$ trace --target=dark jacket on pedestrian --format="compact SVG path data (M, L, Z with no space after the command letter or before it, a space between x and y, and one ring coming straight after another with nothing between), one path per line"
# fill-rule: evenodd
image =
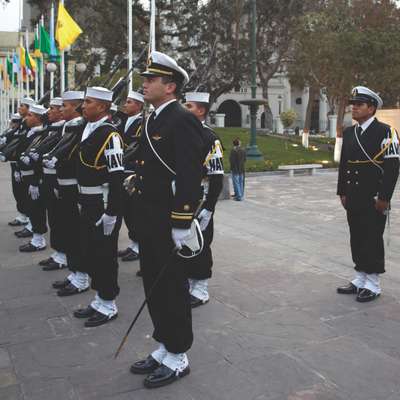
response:
M245 170L246 154L245 150L239 146L235 146L231 151L230 156L230 160L231 172L234 174L244 174Z

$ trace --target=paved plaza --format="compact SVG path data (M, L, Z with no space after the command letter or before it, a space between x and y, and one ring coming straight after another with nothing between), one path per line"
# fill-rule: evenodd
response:
M314 176L253 175L247 178L247 199L243 202L221 201L217 207L214 249L215 264L210 303L193 311L195 342L189 354L192 373L181 381L170 386L150 391L143 388L143 377L130 374L129 367L132 362L147 355L153 348L151 324L146 310L139 320L119 358L114 360L113 355L134 314L143 300L142 282L136 275L138 262L120 264L119 318L110 324L96 328L83 328L83 322L72 317L72 311L80 305L85 307L93 297L93 291L68 298L58 298L50 282L65 277L65 272L43 272L36 263L51 251L32 255L17 253L17 247L23 242L15 237L7 222L15 216L15 205L12 199L8 165L0 165L0 400L7 400L270 400L400 400L400 228L400 191L395 192L391 217L390 247L387 251L387 270L383 282L384 294L374 303L358 304L353 296L336 295L336 289L353 275L345 216L336 195L336 172L321 172ZM121 249L128 243L125 227L121 232Z

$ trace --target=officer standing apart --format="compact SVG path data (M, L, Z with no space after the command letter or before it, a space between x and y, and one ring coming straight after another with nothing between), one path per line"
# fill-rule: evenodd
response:
M209 301L208 284L208 280L211 278L213 261L211 247L214 231L213 217L217 201L223 186L224 169L223 168L223 149L219 139L209 126L207 126L205 121L209 110L209 93L199 92L193 92L185 94L186 102L185 107L194 114L203 125L203 132L206 145L205 152L206 156L203 169L203 203L198 218L200 222L200 227L203 233L204 241L204 247L201 253L197 256L185 261L190 286L191 302L192 308L200 306Z
M337 292L343 294L357 294L356 301L365 302L375 300L381 293L379 274L385 273L384 246L383 235L387 217L390 207L390 201L396 184L399 172L399 140L396 130L387 125L378 121L375 116L376 110L383 105L381 98L373 91L363 86L359 86L353 89L350 101L352 105L352 116L357 124L345 129L343 133L343 144L340 163L337 193L340 197L343 206L347 212L347 218L350 230L350 238L352 257L355 264L356 275L348 285L338 288Z
M80 211L79 231L82 258L80 267L91 276L91 288L97 292L95 298L87 308L75 310L74 316L78 318L89 318L85 323L85 327L92 327L104 324L116 318L118 313L115 299L119 293L117 249L119 231L121 224L123 167L122 163L123 151L122 142L120 136L113 125L108 122L113 92L101 87L89 87L86 92L83 108L83 116L88 122L83 132L78 151L77 171Z
M202 125L195 117L176 101L181 89L188 81L188 75L172 58L162 53L152 51L146 71L142 73L144 94L144 99L152 104L155 109L146 121L145 130L141 136L136 163L136 174L132 197L135 214L135 226L139 240L140 258L145 292L147 296L161 270L167 265L166 269L154 289L147 304L154 328L153 337L160 345L146 360L134 363L130 371L135 374L147 374L143 384L148 388L164 386L186 375L190 372L186 351L190 349L193 339L190 297L186 272L183 265L173 253L174 248L182 248L190 236L190 227L199 202L204 146L202 135Z
M137 144L141 133L142 117L142 111L144 103L144 99L142 94L135 91L130 91L123 108L124 113L128 116L125 124L121 128L121 134L124 144L125 151L130 146ZM123 199L124 207L124 220L128 230L128 236L130 240L129 246L124 250L119 251L118 254L122 261L134 261L139 259L139 250L137 240L135 236L135 232L132 208L132 200L128 193L124 191ZM127 177L135 172L135 166L133 161L124 161L125 178Z

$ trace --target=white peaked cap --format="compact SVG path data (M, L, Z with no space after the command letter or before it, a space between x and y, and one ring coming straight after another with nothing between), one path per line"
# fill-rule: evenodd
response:
M178 64L174 59L167 55L163 53L156 51L152 51L148 60L147 69L140 75L145 76L169 76L177 78L185 85L189 82L189 77L186 71L181 67Z
M127 97L128 98L135 100L139 102L144 103L144 98L142 94L138 92L134 91L129 91L129 93Z
M31 105L29 110L30 112L35 114L42 115L46 114L48 111L48 109L41 105L36 104L32 104L34 105Z
M112 102L113 92L103 87L88 87L86 91L86 93L85 97L90 97L99 100L110 102Z
M185 94L186 101L189 102L194 102L209 103L210 94L205 92L189 92Z
M29 97L26 97L20 100L22 101L20 103L25 105L30 106L34 104L35 104L35 103L34 99L33 99Z
M52 99L51 99L49 104L51 105L49 106L62 106L63 104L63 99L60 97L56 97Z
M84 99L85 95L84 91L67 91L62 94L62 99L63 101L82 100Z
M350 103L358 101L363 102L369 102L376 106L377 108L381 108L383 105L383 101L379 95L370 89L364 86L357 86L352 89L352 95L350 99Z

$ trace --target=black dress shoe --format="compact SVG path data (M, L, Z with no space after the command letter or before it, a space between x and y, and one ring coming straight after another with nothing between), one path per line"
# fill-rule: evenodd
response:
M337 288L337 293L342 294L357 294L359 290L355 285L350 282L349 284L344 286L340 287Z
M123 257L129 254L129 253L131 249L129 247L124 250L122 250L118 251L118 257Z
M84 324L85 327L96 327L107 323L117 318L118 314L116 314L112 316L108 316L97 311L96 311L94 315L89 318Z
M198 307L207 303L210 300L202 300L192 295L190 295L191 307L194 308Z
M23 222L17 219L13 219L15 220L8 222L8 225L14 227L24 226L28 224L28 222Z
M22 245L19 247L19 251L22 252L34 252L41 251L46 249L46 246L39 247L35 246L31 243L29 241L29 243Z
M131 261L135 261L139 259L139 255L133 250L129 248L128 247L129 252L120 259L125 262Z
M71 283L67 278L63 280L60 280L53 282L52 287L55 289L60 289L64 288L70 284Z
M136 272L136 276L141 277L143 277L143 273L141 269L140 269Z
M13 233L19 238L26 238L33 237L33 232L29 230L26 228L23 229L23 230L15 232Z
M42 260L38 263L38 265L43 266L45 266L52 262L56 262L55 261L52 257L49 257L49 258Z
M89 305L88 307L82 309L78 309L74 311L73 315L77 318L89 318L93 316L97 311Z
M42 270L45 271L51 271L58 270L62 269L67 268L67 265L55 262L56 261L51 261L46 265L42 267Z
M375 293L368 289L364 288L365 289L361 289L356 299L356 301L361 302L367 302L372 301L376 299L380 296L380 293Z
M66 286L58 290L57 293L58 296L63 297L70 296L78 294L85 292L89 290L89 287L84 289L80 289L76 287L70 283Z
M144 381L144 386L147 388L156 388L160 387L165 386L172 383L178 379L184 377L190 373L190 367L188 366L181 372L175 371L164 365L162 365L146 377Z
M149 374L156 370L156 369L160 367L160 364L150 355L144 360L142 360L134 363L130 368L130 372L134 374Z

